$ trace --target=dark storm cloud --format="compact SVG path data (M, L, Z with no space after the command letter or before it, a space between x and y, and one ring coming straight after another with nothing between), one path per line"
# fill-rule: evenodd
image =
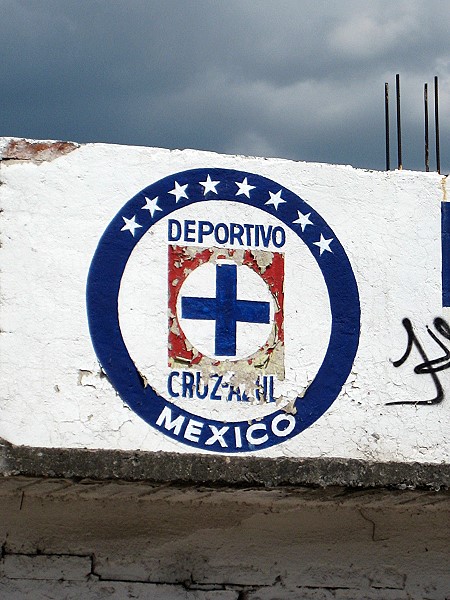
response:
M450 2L388 2L276 0L144 1L2 1L1 6L0 39L3 59L0 63L1 84L0 134L42 138L55 138L205 149L235 153L281 156L298 159L345 163L372 168L384 168L383 81L394 82L395 72L401 72L405 167L422 169L423 138L422 85L438 73L441 85L441 137L443 168L449 166L450 80L449 42Z

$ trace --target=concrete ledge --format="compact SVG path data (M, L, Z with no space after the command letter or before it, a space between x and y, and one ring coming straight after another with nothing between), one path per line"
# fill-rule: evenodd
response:
M0 475L4 477L19 476L52 478L139 481L196 485L244 487L295 487L299 486L316 487L341 486L352 488L376 488L444 490L450 488L450 464L380 462L370 462L354 459L332 458L277 458L239 457L191 454L138 452L110 450L43 448L15 446L2 442L0 446Z

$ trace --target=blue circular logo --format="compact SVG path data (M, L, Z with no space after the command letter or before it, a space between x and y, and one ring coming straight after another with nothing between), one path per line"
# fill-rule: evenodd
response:
M316 211L297 195L270 179L247 172L218 168L214 169L195 169L173 174L145 188L125 204L108 226L99 243L91 264L87 285L87 309L91 338L101 366L123 401L146 422L170 438L193 447L220 453L253 452L281 443L301 433L324 414L337 397L351 370L358 346L360 327L360 309L357 285L348 257L333 231ZM155 224L180 210L200 202L214 203L227 201L246 205L264 211L290 229L307 248L319 268L326 286L331 316L331 331L324 357L313 380L291 406L289 411L273 403L269 413L249 420L211 419L192 413L173 401L180 394L172 388L179 371L172 371L169 376L167 398L157 391L140 373L126 346L119 319L119 295L122 279L131 254L143 237ZM208 320L215 325L216 341L206 353L232 359L238 352L236 322L256 323L263 327L273 319L273 309L265 299L243 300L237 298L236 287L238 268L229 263L221 265L210 271L216 279L216 298L196 297L187 293L181 300L180 320ZM232 236L242 244L255 244L255 235L261 247L281 248L286 238L286 231L280 226L269 227L221 222L214 225L207 221L185 220L183 230L178 220L171 218L168 239L179 240L184 232L184 240L202 245L208 235L217 247L227 246ZM201 252L197 252L199 257L197 265L201 264Z

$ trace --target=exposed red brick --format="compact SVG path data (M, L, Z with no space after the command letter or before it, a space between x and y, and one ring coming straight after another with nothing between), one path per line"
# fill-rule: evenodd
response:
M80 145L73 142L53 141L32 141L24 139L11 139L3 150L1 159L30 160L36 162L50 161L69 153L78 148Z

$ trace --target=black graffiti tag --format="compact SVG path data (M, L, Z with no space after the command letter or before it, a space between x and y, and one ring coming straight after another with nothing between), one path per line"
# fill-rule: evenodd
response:
M440 403L444 398L444 390L437 374L437 373L450 367L450 351L432 330L427 326L427 332L445 354L430 361L421 343L415 333L410 319L404 318L402 322L408 336L407 347L403 356L399 359L393 362L394 367L399 367L404 364L409 357L414 346L419 353L423 361L414 367L415 374L429 374L432 378L437 394L435 398L429 400L407 401L396 401L385 403L388 405L412 404L417 405L431 405ZM450 341L450 326L443 318L437 317L433 322L435 330L446 340Z

